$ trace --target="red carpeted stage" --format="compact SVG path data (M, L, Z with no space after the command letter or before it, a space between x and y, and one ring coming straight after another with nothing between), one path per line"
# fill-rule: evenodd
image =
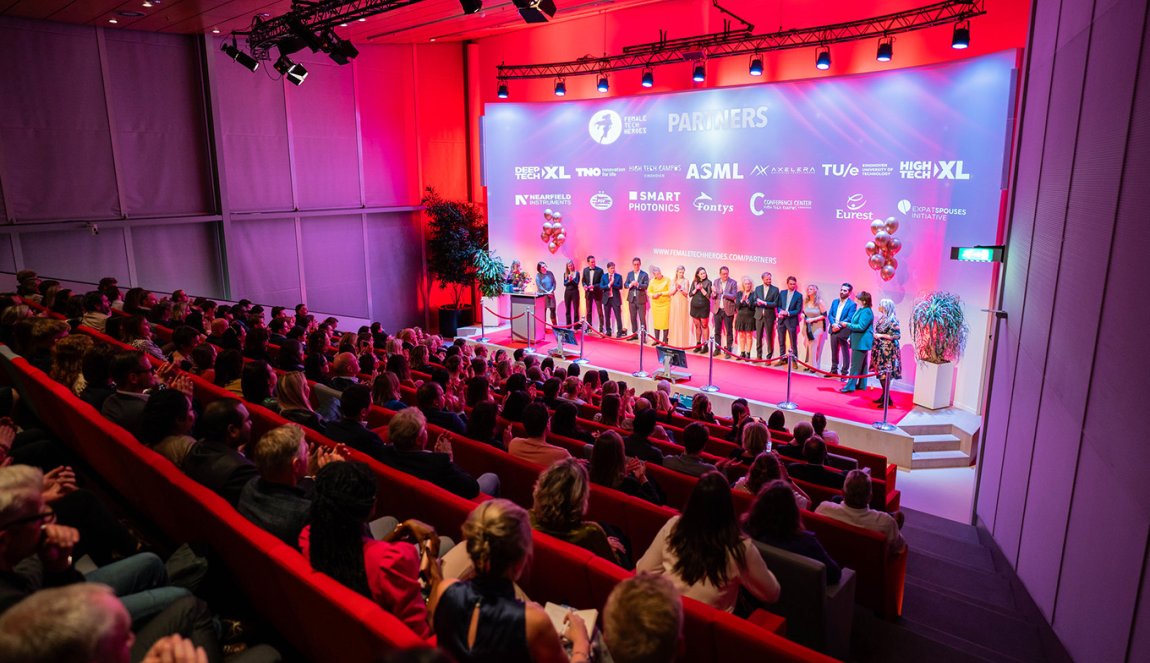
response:
M869 380L870 390L843 395L838 391L844 384L838 380L795 371L792 376L790 400L797 404L799 412L821 412L831 417L866 425L882 420L882 410L872 402L881 394L875 378ZM740 397L770 405L787 400L787 373L785 368L775 368L715 357L713 382L725 396ZM593 366L629 374L638 370L639 350L637 342L604 339L589 333L585 339L584 356ZM690 379L676 384L696 390L708 383L708 359L706 355L687 351ZM911 393L893 392L887 421L897 425L914 407ZM510 330L504 329L489 334L489 343L509 348L525 347L525 343L512 340ZM644 354L644 370L652 374L660 368L654 347L647 345ZM550 335L547 341L536 346L537 352L546 353L556 346ZM715 408L718 414L728 414L723 409Z

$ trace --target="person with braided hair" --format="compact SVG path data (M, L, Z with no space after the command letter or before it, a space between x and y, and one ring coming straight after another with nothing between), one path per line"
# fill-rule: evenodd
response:
M385 610L399 618L418 635L425 638L431 634L419 581L422 573L434 590L441 580L438 556L439 539L433 528L417 520L405 520L381 541L374 540L369 536L366 524L373 513L377 488L374 475L365 463L339 461L327 464L317 473L309 523L300 534L300 548L314 569L330 576L344 585L374 600Z
M468 581L444 580L431 594L429 606L439 645L459 661L468 663L507 662L590 663L590 642L586 625L574 612L569 614L564 636L571 643L572 653L568 656L548 615L538 603L517 601L514 583L528 563L532 545L530 517L527 511L506 499L493 499L475 507L462 527L467 552L474 566L475 576Z

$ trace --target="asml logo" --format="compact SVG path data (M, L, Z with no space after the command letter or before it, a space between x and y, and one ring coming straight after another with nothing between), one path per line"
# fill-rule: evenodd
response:
M969 180L971 176L963 170L965 164L961 159L951 161L900 161L900 176L905 179Z
M623 131L623 122L620 114L612 110L602 110L597 112L592 116L588 126L589 133L596 142L602 145L608 145L613 143L619 138Z
M564 166L517 166L515 169L515 175L517 180L564 180L572 178L566 171Z
M715 202L709 195L704 192L699 195L692 203L696 210L702 212L717 213L723 215L733 212L733 205Z
M735 163L716 163L690 164L688 170L686 178L691 179L714 180L740 180L745 178L739 171L739 165L736 161Z

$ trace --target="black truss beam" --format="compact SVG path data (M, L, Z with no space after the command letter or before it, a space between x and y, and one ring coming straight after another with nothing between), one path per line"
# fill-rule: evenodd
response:
M248 32L235 34L245 35L252 55L258 59L267 59L269 50L278 42L293 35L289 21L296 21L314 32L320 32L358 19L392 11L421 2L423 0L324 0L317 2L308 2L297 0L289 12L281 16L264 20L257 17L253 19L252 26Z

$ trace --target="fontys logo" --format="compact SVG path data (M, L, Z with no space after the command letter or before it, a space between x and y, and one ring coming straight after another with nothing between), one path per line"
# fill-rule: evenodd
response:
M594 209L602 211L608 210L612 207L613 203L612 197L601 191L590 198L590 204Z
M703 212L716 213L723 215L733 212L734 206L730 204L726 204L714 201L712 197L703 192L692 203L696 210Z
M848 197L847 202L847 208L852 211L857 211L866 206L866 202L865 196L861 193L856 193Z
M619 138L623 131L623 122L620 114L612 110L602 110L597 112L592 116L588 126L589 133L596 142L602 145L608 145L613 143Z
M903 199L898 202L897 207L898 211L904 215L906 215L910 210L912 205L910 201L906 199Z

